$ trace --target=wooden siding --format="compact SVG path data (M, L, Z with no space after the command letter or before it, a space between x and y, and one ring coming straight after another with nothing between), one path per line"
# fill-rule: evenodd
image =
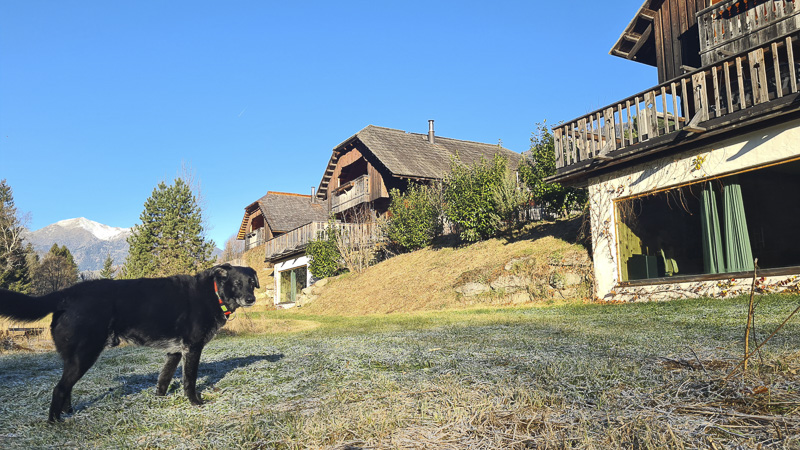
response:
M360 150L353 146L352 148L341 154L337 161L329 184L327 189L328 193L327 198L329 210L333 211L341 202L336 200L337 190L341 187L339 181L342 174L342 169L353 164L357 163L360 159L364 158L366 162L366 173L357 175L355 178L366 175L369 185L364 188L368 188L369 196L362 197L362 200L371 202L381 198L389 198L388 191L382 175L372 163L366 159Z
M699 39L696 16L698 12L706 8L709 4L709 0L664 0L658 8L653 21L653 32L655 42L659 84L680 76L684 73L683 66L700 68L699 45Z
M370 184L369 188L370 194L370 201L374 201L380 198L388 198L389 196L385 181L383 177L373 164L368 163L368 175Z

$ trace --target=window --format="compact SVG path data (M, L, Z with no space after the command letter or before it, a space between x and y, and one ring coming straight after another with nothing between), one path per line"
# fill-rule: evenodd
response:
M616 202L618 250L622 281L692 275L732 273L752 271L754 258L758 258L759 269L767 269L800 266L800 186L800 160L710 180L638 198Z
M297 296L303 289L307 287L307 267L305 266L300 267L280 272L280 303L295 303Z

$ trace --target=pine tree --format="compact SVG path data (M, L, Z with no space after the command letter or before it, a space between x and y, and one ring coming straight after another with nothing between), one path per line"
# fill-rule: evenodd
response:
M212 253L214 246L212 241L206 241L202 222L202 212L190 187L183 179L177 178L172 185L167 186L164 182L160 183L144 204L144 210L140 216L141 224L135 226L129 239L129 254L124 265L121 278L157 277L185 273L193 273L209 268L213 264Z
M100 277L103 279L110 279L114 278L115 269L113 267L113 259L109 253L105 259L103 268L100 273Z
M0 287L28 294L31 288L31 275L27 257L32 253L31 245L25 246L22 236L24 229L14 202L12 190L4 178L0 183Z

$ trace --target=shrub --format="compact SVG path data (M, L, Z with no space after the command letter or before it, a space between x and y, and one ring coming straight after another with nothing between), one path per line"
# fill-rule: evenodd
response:
M504 224L519 211L522 196L509 193L516 189L515 178L508 168L507 159L496 154L491 161L482 160L473 166L466 166L456 159L451 162L451 173L445 178L444 199L445 204L444 209L446 217L461 229L460 237L467 241L476 241L494 236L502 229Z
M588 197L587 190L578 188L565 187L557 183L549 183L545 179L556 174L555 152L553 136L544 123L539 123L531 138L530 156L525 158L519 168L520 178L529 188L535 202L547 212L557 215L564 215L574 211L583 209Z
M391 242L402 250L411 251L426 247L430 244L433 238L442 233L442 215L441 200L439 194L440 188L436 186L420 185L412 183L404 194L395 188L390 191L391 203L389 209L388 237Z
M330 222L328 227L307 245L306 254L310 257L309 269L314 277L319 278L325 278L336 275L341 271L341 264L342 256L339 251L337 243L337 230L334 223Z

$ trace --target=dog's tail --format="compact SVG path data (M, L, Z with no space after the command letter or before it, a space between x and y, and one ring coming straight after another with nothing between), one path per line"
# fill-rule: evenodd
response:
M0 288L0 316L22 321L35 321L43 318L48 314L56 311L59 300L59 296L50 295L39 297L34 297Z

